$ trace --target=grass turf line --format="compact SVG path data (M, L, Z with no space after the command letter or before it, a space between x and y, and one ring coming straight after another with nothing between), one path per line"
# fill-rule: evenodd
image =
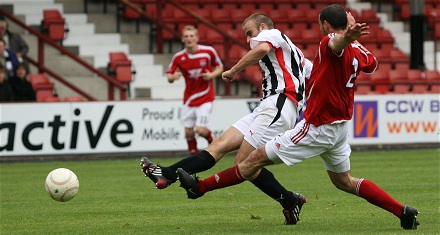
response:
M177 183L163 190L157 190L151 182L140 172L139 159L89 161L64 161L20 163L0 163L0 193L1 217L0 234L51 234L55 233L76 234L285 234L440 234L440 149L414 150L352 152L352 175L372 180L401 202L417 207L421 213L419 219L421 224L417 231L406 231L400 228L399 220L393 215L370 204L361 198L337 190L330 182L319 157L313 158L294 166L288 167L283 164L267 167L287 189L304 194L308 200L301 213L301 220L296 226L285 226L280 205L265 195L248 182L235 186L211 192L196 200L186 199L185 192ZM49 171L60 167L69 168L77 174L80 182L80 189L76 198L64 203L54 201L47 194L44 187L44 181ZM207 172L199 173L200 178L204 178L228 167L233 164L233 156L228 156ZM153 162L168 165L180 159L152 158Z

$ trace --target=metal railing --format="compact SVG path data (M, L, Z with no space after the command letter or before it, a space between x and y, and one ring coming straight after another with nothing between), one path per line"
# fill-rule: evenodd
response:
M80 88L74 85L55 72L49 68L45 66L44 62L45 62L44 46L49 45L57 50L62 54L67 56L81 65L85 68L108 82L108 100L114 100L115 86L120 92L120 100L127 100L127 85L120 82L99 70L95 68L91 65L73 53L58 44L43 34L28 26L16 17L5 10L0 8L0 14L4 15L8 19L38 38L38 49L37 59L32 58L28 56L26 58L31 64L37 67L39 73L46 73L60 82L74 91L83 96L87 99L91 101L97 100L92 96Z

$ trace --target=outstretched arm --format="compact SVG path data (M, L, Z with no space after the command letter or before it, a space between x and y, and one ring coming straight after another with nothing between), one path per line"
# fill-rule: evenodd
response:
M233 66L230 70L223 72L222 77L223 81L233 81L235 76L241 71L248 67L248 66L252 65L256 63L266 55L271 49L270 45L269 44L264 42L259 44L251 50L244 56L240 60L237 64Z

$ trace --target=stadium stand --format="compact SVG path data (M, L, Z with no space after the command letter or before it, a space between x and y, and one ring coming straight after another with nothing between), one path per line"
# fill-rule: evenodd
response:
M409 61L408 52L400 34L395 34L396 30L387 26L387 18L383 16L384 12L377 11L367 4L368 0L358 1L352 1L340 0L336 1L318 0L300 0L296 1L280 0L247 0L239 1L227 0L223 1L215 0L178 0L177 2L192 10L197 14L207 19L211 19L223 31L240 40L245 41L241 28L241 21L251 12L262 12L270 15L275 22L275 26L287 34L297 46L301 48L307 58L312 59L315 55L320 36L313 38L307 37L308 32L318 28L317 23L317 13L321 7L330 3L339 3L347 6L349 11L360 21L368 21L371 29L369 36L359 40L378 57L379 61L378 73L389 73L389 84L387 92L397 92L390 75L392 70L409 70ZM230 57L226 63L235 63L248 48L242 48L245 50L232 50L240 45L227 46L225 51L224 36L214 30L199 22L168 2L162 2L163 9L161 13L165 23L178 33L179 29L188 23L195 23L200 30L201 42L214 46L221 58ZM107 66L109 52L117 50L130 54L128 47L114 47L112 51L104 50L97 46L83 47L83 39L81 43L66 39L71 47L75 43L80 44L79 54L86 56L93 56L94 67ZM408 71L407 76L411 81L409 91L421 91L425 90L432 92L436 90L436 85L422 85L429 80L425 76L421 78L426 80L411 79ZM154 0L132 0L153 18L158 14ZM425 14L436 17L440 5L438 1L429 0L425 2L426 9ZM138 20L142 23L147 22L135 11L126 7L123 12L117 12L127 19ZM360 87L355 88L357 93L385 92L386 89L378 89L377 82L370 81L370 89ZM175 45L179 44L180 39L164 29L161 33L165 40ZM409 0L391 0L385 2L399 9L399 4L409 4ZM440 40L440 24L435 24L439 29L432 32L432 37ZM146 79L142 84L153 90L155 85ZM243 73L242 80L252 83L247 77ZM359 84L363 80L362 76L370 78L370 75L360 75ZM433 18L428 22L435 23L437 18ZM99 55L90 55L96 51L100 51ZM57 7L58 11L63 12L63 7ZM427 73L433 69L429 66ZM68 16L66 22L73 17ZM106 49L113 46L105 45ZM118 41L119 46L124 44ZM370 2L378 2L374 0Z

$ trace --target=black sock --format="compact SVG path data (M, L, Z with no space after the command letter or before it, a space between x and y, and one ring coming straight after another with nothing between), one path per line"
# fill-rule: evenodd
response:
M275 200L279 202L284 209L289 209L293 206L295 202L295 198L293 197L293 193L284 188L275 178L273 174L268 170L266 168L262 168L260 174L251 182L258 188L270 197Z
M204 150L197 154L187 157L172 165L168 167L162 167L162 173L167 179L175 181L177 180L177 174L176 172L178 168L181 168L190 174L192 174L205 171L213 167L216 163L215 159L210 153Z

